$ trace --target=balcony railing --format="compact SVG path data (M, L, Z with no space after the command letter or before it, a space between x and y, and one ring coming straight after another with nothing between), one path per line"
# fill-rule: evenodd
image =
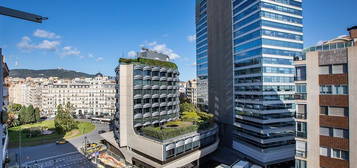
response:
M296 136L300 138L307 138L307 133L305 132L296 132Z
M307 115L304 113L296 113L295 116L296 119L307 119Z
M307 100L307 93L296 93L295 96L295 100Z
M305 158L307 157L307 151L296 150L295 155L295 156Z

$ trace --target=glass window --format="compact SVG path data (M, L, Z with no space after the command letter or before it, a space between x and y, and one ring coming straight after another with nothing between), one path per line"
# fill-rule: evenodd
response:
M333 137L334 137L344 138L345 136L344 135L344 131L345 130L341 129L334 128L333 131Z
M179 154L183 153L184 151L184 146L179 146L181 147L177 147L176 150L176 155Z
M324 127L320 127L320 135L325 136L330 136L330 128Z
M323 115L328 115L328 107L324 106L321 106L320 109L320 114Z
M344 65L333 65L332 68L332 74L343 74L344 72Z
M335 116L345 116L345 108L337 107L329 107L328 110L328 115Z
M324 147L320 147L320 155L323 156L329 157L329 152L328 148Z
M330 66L319 66L320 75L321 73L322 75L325 74L330 74Z

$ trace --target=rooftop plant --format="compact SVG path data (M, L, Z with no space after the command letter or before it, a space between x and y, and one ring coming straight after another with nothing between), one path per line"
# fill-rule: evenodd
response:
M175 63L163 61L150 59L142 58L129 59L125 58L120 58L119 61L120 63L133 64L141 64L153 66L157 66L169 68L176 69L178 69L177 65Z
M181 111L181 116L180 120L172 121L168 122L161 126L156 127L152 126L144 127L141 129L142 133L146 135L160 140L164 140L172 138L192 132L203 130L209 128L213 127L213 115L208 113L202 112L192 104L188 103L184 103L180 105Z

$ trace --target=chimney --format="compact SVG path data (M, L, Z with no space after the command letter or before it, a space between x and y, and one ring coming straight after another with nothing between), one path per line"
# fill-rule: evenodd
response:
M357 46L357 26L353 26L347 29L347 31L349 31L350 36L353 41L354 41L354 45Z

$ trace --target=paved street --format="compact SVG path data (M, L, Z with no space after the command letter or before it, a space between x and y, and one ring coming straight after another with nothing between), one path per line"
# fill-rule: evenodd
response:
M53 143L41 145L30 147L22 147L21 150L22 159L22 163L46 158L55 156L67 153L79 151L79 148L83 146L84 141L84 137L87 136L88 141L91 142L98 142L102 139L100 135L98 133L99 130L103 130L108 131L109 127L107 123L93 123L96 125L96 129L92 132L88 134L77 137L69 140L69 143L60 145ZM9 157L11 160L10 166L16 164L16 155L20 154L19 153L19 148L11 148L7 151L9 151Z

